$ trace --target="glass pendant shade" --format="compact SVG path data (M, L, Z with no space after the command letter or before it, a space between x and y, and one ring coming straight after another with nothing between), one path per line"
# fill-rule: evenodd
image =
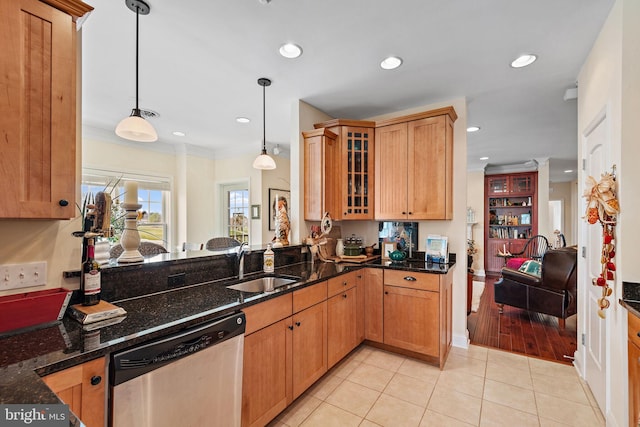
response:
M273 158L266 154L266 150L256 157L253 163L253 168L258 169L267 170L271 170L276 169L276 164Z
M153 127L148 121L141 117L139 110L133 109L132 114L128 117L120 121L116 128L115 133L119 136L125 139L142 142L152 142L157 141L158 137L157 133Z

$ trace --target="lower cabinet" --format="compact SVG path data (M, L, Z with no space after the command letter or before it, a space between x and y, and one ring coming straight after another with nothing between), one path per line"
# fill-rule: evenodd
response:
M640 425L640 334L640 318L628 312L628 361L629 405L629 426L635 427Z
M421 354L437 360L442 370L452 342L452 269L446 274L421 273L396 270L384 270L383 319L383 343L387 345Z
M363 274L364 290L363 294L364 302L364 339L380 343L384 342L383 341L383 270L376 268L366 268Z
M361 271L354 271L328 280L328 298L327 302L328 322L328 334L327 351L328 367L330 368L343 358L359 344L358 335L358 312L357 283L361 276Z
M439 346L439 294L435 292L384 285L384 343L390 345L431 356L437 357Z
M242 426L264 426L275 417L310 386L327 372L327 282L322 282L313 286L244 309L247 319L247 332L244 343L242 421Z
M46 376L42 378L51 390L56 393L63 402L69 405L70 410L88 427L105 426L105 386L106 372L105 358L100 358Z

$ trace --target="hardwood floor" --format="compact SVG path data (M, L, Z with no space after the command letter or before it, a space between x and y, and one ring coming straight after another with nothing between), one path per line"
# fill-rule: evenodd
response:
M472 344L498 348L509 351L549 360L570 364L577 347L577 315L567 318L564 330L559 329L557 318L504 305L504 314L498 314L498 308L494 301L494 283L500 277L492 276L486 276L485 287L477 312L472 312L467 318L467 322L470 338ZM473 280L483 280L475 276Z

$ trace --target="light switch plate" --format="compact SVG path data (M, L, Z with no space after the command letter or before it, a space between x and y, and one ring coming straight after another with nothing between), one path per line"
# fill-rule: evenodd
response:
M17 264L10 264L0 265L0 290L15 289L46 285L47 273L47 264L45 260L40 262Z

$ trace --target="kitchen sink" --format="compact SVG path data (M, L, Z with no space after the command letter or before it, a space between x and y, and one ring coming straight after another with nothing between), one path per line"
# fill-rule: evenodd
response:
M231 289L244 292L260 293L265 292L266 289L274 289L294 283L299 281L299 279L295 279L282 277L267 276L269 277L264 277L250 280L227 286L228 289Z

